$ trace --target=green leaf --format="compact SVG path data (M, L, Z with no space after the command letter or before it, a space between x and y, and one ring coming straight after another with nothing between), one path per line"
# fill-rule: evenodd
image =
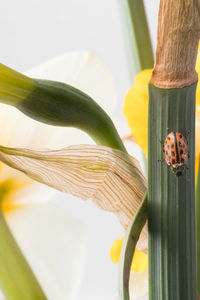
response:
M147 21L144 7L143 0L119 0L123 19L123 23L125 39L126 41L127 55L129 59L129 67L131 78L131 83L136 74L145 69L153 68L154 60L153 53L152 49L150 36Z
M168 300L174 299L179 300L196 300L196 250L195 227L195 174L194 170L195 156L195 102L196 84L187 87L172 89L159 89L152 85L149 86L149 107L148 160L149 164L148 173L148 204L149 246L148 250L149 262L149 299L153 300L157 299ZM164 141L170 132L179 132L187 138L190 157L186 163L186 167L181 176L177 177L166 163L163 148Z
M196 184L196 230L197 248L197 290L199 297L200 295L200 160L199 158L198 174Z
M47 300L36 278L31 269L26 261L11 232L7 224L3 215L2 211L0 209L0 273L0 285L3 292L7 300ZM2 198L2 191L0 190Z
M120 257L119 270L119 300L128 300L130 299L129 292L129 281L131 266L132 261L136 245L140 236L142 230L146 222L147 218L147 194L146 194L143 201L141 206L138 210L132 222L126 232L122 246Z
M0 65L0 101L15 107L31 118L41 122L56 126L64 126L75 127L84 131L91 136L96 143L99 144L121 150L127 152L110 117L106 113L93 99L81 91L69 85L59 82L46 80L32 79L9 68L1 64Z

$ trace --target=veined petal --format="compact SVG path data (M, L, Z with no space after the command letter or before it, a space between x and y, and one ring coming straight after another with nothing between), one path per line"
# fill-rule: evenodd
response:
M21 149L0 147L0 159L5 163L25 173L25 174L38 181L44 183L61 191L66 192L83 199L90 199L102 209L108 211L115 213L122 224L126 229L141 203L147 188L146 180L142 174L138 161L129 155L117 150L102 146L78 145L59 150L45 151L36 151L25 149ZM140 240L138 245L142 251L147 249L147 230L145 229L143 235Z
M49 300L61 300L66 299L70 300L75 299L81 279L86 252L86 234L82 224L74 218L68 215L62 210L50 204L41 204L41 203L23 207L17 210L7 212L5 215L8 223L22 251L39 281Z
M7 166L6 164L0 163L0 171L1 179L0 183L1 199L2 197L1 207L4 212L10 210L17 209L25 205L41 202L45 202L51 198L56 192L54 189L48 188L40 183L36 182L32 180L24 174L20 173L16 170Z

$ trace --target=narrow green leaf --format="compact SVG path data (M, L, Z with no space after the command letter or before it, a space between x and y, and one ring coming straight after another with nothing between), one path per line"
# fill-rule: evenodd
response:
M200 160L199 158L198 177L197 175L196 190L196 230L197 248L197 290L199 297L200 295Z
M147 21L144 7L143 0L120 0L120 6L122 14L123 20L124 33L126 42L127 54L129 61L129 69L131 78L131 82L137 73L144 69L152 68L154 63L153 53L152 49L150 36Z
M146 194L143 201L141 206L138 210L132 222L126 232L125 235L122 247L120 256L119 271L119 300L128 300L130 299L129 292L129 280L132 260L136 245L140 236L142 230L146 222L147 218L147 194Z
M21 251L16 243L14 238L6 222L1 209L0 210L0 286L7 300L48 300L44 294L31 269L22 254ZM4 192L0 191L2 197L3 193Z

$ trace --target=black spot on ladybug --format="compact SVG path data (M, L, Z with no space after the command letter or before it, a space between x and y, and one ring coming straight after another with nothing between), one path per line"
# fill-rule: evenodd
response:
M163 145L163 149L165 153L165 160L168 166L171 166L171 170L175 175L176 176L181 176L183 173L186 167L185 166L186 162L189 158L189 153L187 143L188 145L187 139L180 132L176 132L174 131L169 134L166 138ZM175 141L177 142L175 145Z
M177 175L178 177L182 175L182 173L183 172L179 171L176 173L176 177Z

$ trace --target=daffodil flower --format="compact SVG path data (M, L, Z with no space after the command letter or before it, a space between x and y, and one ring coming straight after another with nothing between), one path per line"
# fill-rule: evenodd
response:
M22 174L2 164L1 165L1 180L0 185L3 199L2 208L8 223L18 243L40 283L48 299L74 299L77 294L83 272L84 262L86 255L86 231L79 220L71 216L58 207L47 202L55 194L54 190L32 181ZM66 82L75 86L95 98L103 108L111 113L115 105L116 95L113 81L108 70L101 60L90 52L74 52L66 54L50 61L27 72L27 74L36 77L61 81ZM58 128L43 124L28 118L14 108L1 104L0 107L0 126L1 130L0 143L7 146L15 146L35 148L60 148L70 144L93 143L91 139L84 133L72 128Z

